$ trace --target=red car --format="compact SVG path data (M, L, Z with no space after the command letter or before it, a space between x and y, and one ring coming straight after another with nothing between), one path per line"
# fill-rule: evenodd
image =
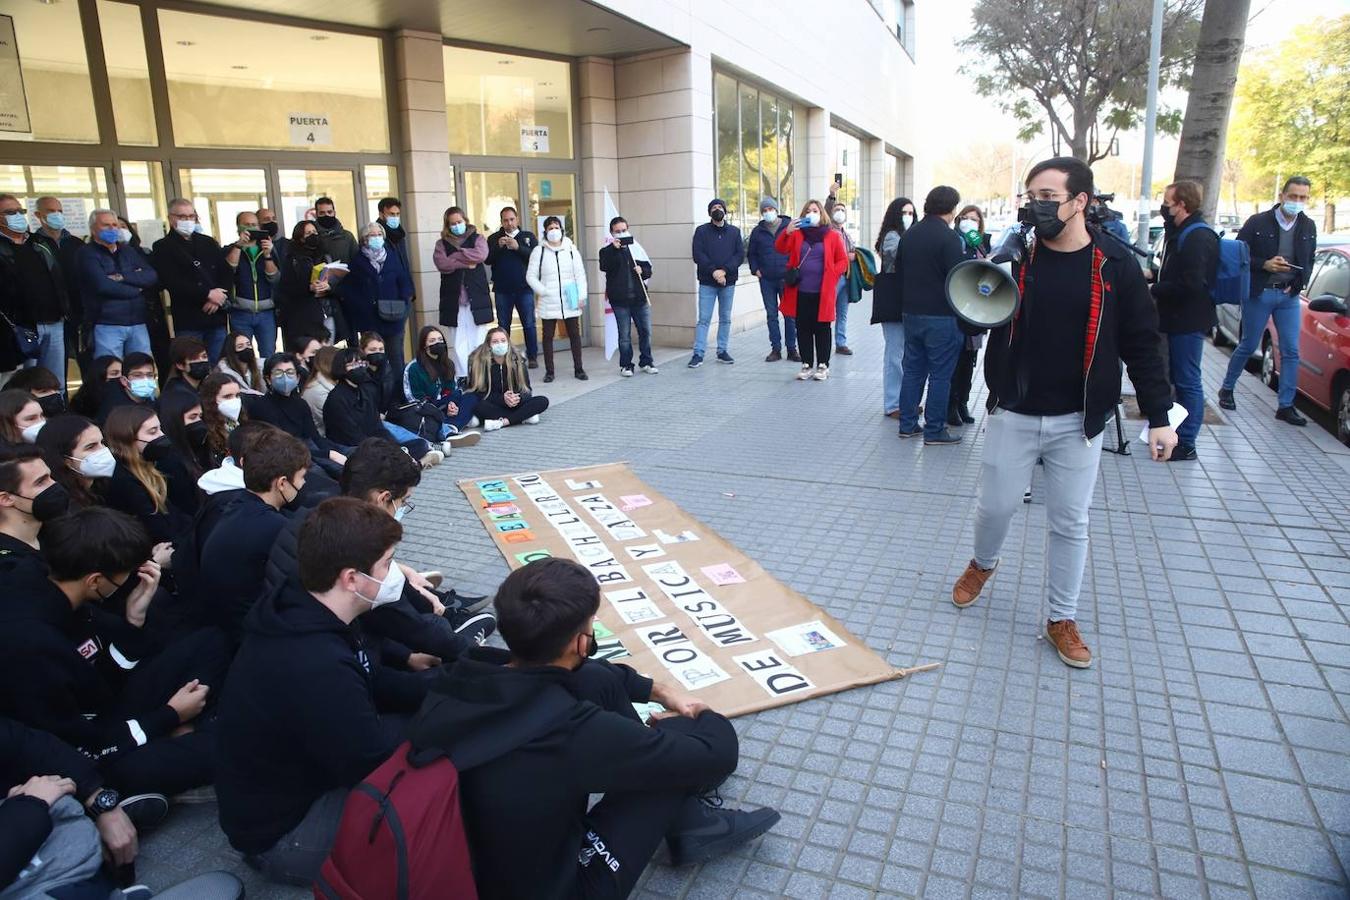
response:
M1319 248L1314 257L1311 279L1300 299L1303 307L1300 331L1300 363L1297 389L1315 404L1333 413L1337 437L1350 445L1350 245ZM1273 389L1277 387L1281 373L1278 367L1278 338L1272 321L1267 324L1261 347L1261 380Z

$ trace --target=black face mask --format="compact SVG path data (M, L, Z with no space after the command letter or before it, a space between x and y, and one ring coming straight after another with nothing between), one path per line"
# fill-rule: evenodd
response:
M440 359L444 357L446 352L446 344L442 342L429 345L427 349L427 354L434 359Z
M386 357L385 353L376 352L367 354L365 357L368 367L374 368L378 368L384 364Z
M303 386L309 380L310 374L309 368L303 364L299 364L297 367L297 378L299 386Z
M201 449L205 447L208 434L208 426L205 421L199 420L185 426L185 434L190 445L195 449Z
M321 215L316 217L316 224L320 227L326 229L336 229L339 225L339 221L334 215Z
M303 238L302 243L305 248L312 251L318 251L321 247L321 240L317 234L309 234Z
M172 452L172 445L167 435L161 435L147 443L142 450L142 457L149 462L154 463L166 458Z
M1172 212L1171 208L1168 205L1164 204L1159 207L1159 214L1164 221L1164 224L1171 224Z
M49 419L66 412L67 406L64 398L59 392L36 399L45 417Z
M367 368L357 368L348 371L346 374L347 379L352 383L356 385L361 385L370 381L371 375Z
M106 595L100 593L95 589L101 603L105 606L115 610L124 605L126 599L139 581L137 574L133 573L115 587L113 591ZM112 584L112 579L105 577L108 582Z
M722 209L718 208L713 210L710 216L713 222L721 223L725 218L726 213Z
M32 516L39 522L46 522L66 514L69 509L70 499L69 494L65 487L58 483L54 482L33 498L24 498L30 500Z
M1066 224L1058 216L1058 210L1062 203L1052 200L1031 200L1028 206L1028 219L1035 228L1036 236L1040 239L1053 239L1061 233Z
M187 374L194 380L200 381L207 377L210 373L211 369L210 363L206 361L199 361L190 363L187 370Z
M236 358L240 361L246 364L252 364L255 360L255 351L251 346L235 352Z
M275 238L279 232L279 226L276 221L261 224L260 229L270 237Z

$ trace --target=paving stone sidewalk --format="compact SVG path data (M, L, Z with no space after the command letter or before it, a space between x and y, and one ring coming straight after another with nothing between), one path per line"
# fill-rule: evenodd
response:
M829 382L795 382L795 363L764 364L764 329L733 337L737 365L684 369L685 356L662 364L662 374L605 382L550 409L540 427L511 428L457 454L422 481L401 558L446 571L463 589L489 594L508 569L455 486L455 479L626 460L638 474L841 621L897 667L937 660L939 671L740 718L741 765L722 791L730 804L777 806L784 820L770 835L702 868L651 867L636 893L642 897L1346 897L1350 884L1350 453L1326 435L1273 421L1274 395L1248 374L1239 385L1240 410L1201 432L1198 463L1152 464L1136 439L1132 456L1105 455L1092 512L1092 547L1078 621L1097 660L1089 671L1068 670L1042 639L1045 520L1039 474L986 597L964 612L952 607L949 590L969 558L984 416L955 448L898 440L895 421L881 417L881 336L866 324L866 304L851 311L852 358L837 358ZM242 875L252 898L309 896L262 883L229 848L215 825L215 805L176 808L167 827L145 838L141 877L157 887L206 869L227 868ZM1211 398L1228 357L1207 346L1204 373ZM618 368L587 352L592 377Z

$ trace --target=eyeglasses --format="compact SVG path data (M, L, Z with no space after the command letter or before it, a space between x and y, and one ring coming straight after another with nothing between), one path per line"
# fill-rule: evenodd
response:
M1028 191L1021 197L1026 201L1047 200L1062 203L1072 198L1068 195L1062 195L1046 188L1037 192Z

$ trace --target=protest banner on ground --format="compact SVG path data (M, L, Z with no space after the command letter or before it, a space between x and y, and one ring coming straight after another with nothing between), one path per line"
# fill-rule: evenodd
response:
M735 716L899 677L904 673L890 666L805 597L775 579L741 551L640 480L624 463L460 481L461 488L512 568L549 556L573 558L593 572L603 595L596 622L600 657L627 664L647 675L677 682L726 715Z

